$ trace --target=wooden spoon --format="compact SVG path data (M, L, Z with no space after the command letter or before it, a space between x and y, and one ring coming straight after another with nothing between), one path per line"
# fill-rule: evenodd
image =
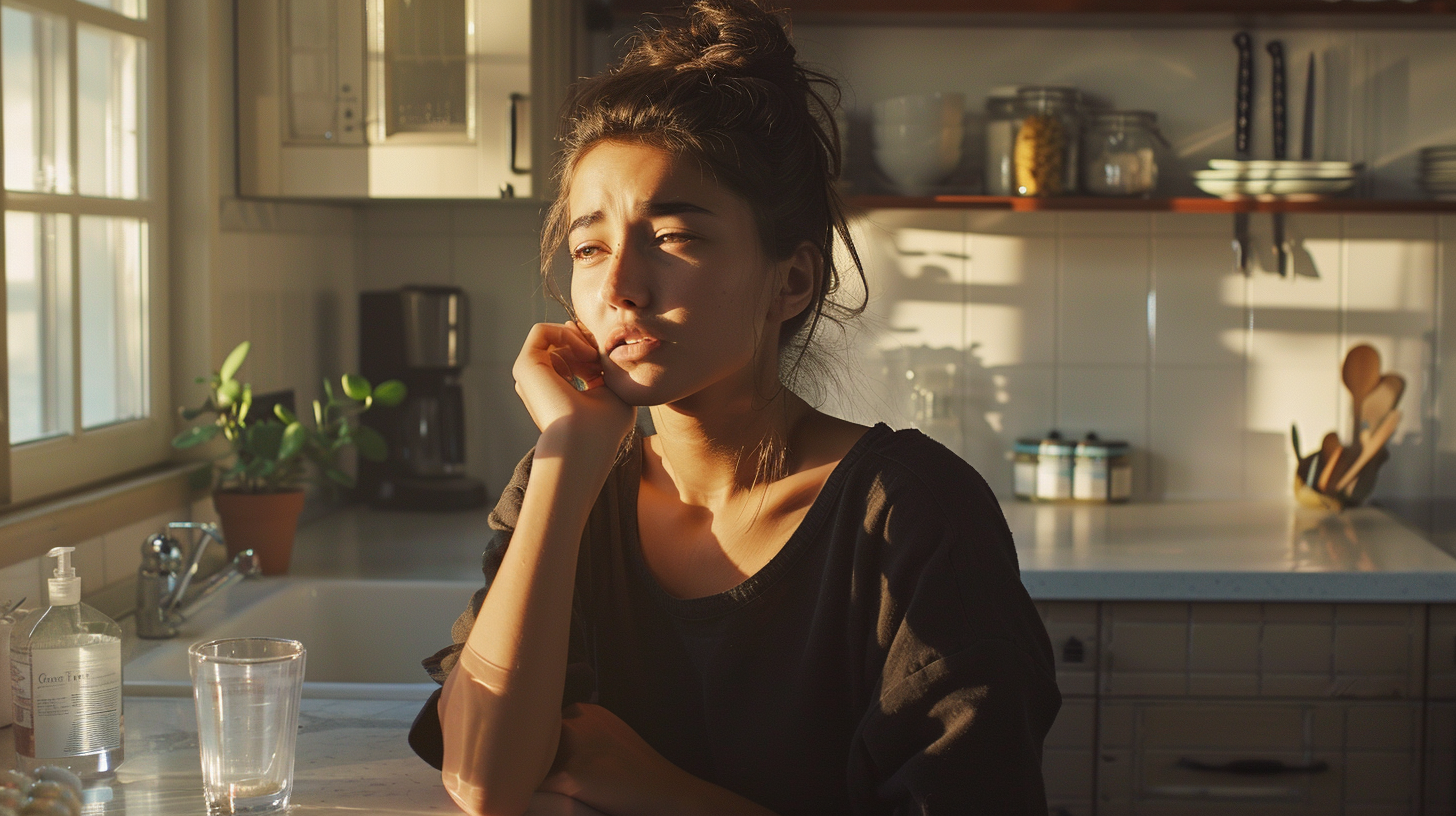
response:
M1368 443L1363 446L1359 457L1337 482L1334 489L1336 493L1343 491L1355 482L1361 470L1391 438L1401 418L1401 412L1396 408L1386 414L1377 428L1368 432Z
M1316 488L1323 492L1328 484L1332 472L1338 460L1343 449L1336 434L1329 431L1323 438L1319 455L1319 460L1322 464Z
M1359 430L1372 430L1379 425L1386 415L1397 406L1406 386L1406 381L1400 374L1385 374L1359 406Z
M1342 378L1353 399L1352 411L1354 415L1352 421L1354 428L1351 438L1353 444L1359 429L1361 407L1365 399L1381 380L1381 360L1378 351L1369 345L1363 344L1351 348L1347 354L1342 367Z

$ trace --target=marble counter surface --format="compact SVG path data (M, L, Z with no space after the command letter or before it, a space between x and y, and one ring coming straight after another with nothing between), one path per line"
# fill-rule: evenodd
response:
M445 792L437 772L415 756L406 743L408 728L419 708L419 702L303 699L301 709L291 813L427 814L461 813ZM195 714L191 698L128 698L124 701L126 758L110 785L100 789L102 800L86 806L86 816L198 816L205 813ZM527 816L594 816L597 812L563 796L538 794ZM15 767L11 739L0 739L0 767Z
M1002 506L1015 538L1025 586L1039 600L1156 600L1376 602L1456 602L1456 560L1378 508L1357 508L1335 516L1304 510L1288 502L1149 503L1108 506L1008 502ZM462 513L407 513L351 507L314 521L299 531L292 574L307 576L479 580L481 550L490 533L484 510Z

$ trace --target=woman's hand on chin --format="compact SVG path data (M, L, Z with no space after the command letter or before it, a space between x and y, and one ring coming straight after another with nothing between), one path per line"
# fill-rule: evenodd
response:
M615 816L661 814L688 816L695 814L738 814L773 815L758 805L731 792L688 774L660 755L625 722L602 706L584 703L568 706L562 713L561 735L555 762L541 786L542 791L570 796L596 809Z
M599 353L576 322L562 324L539 323L532 328L513 366L515 388L539 430L566 433L575 441L598 440L611 443L612 452L635 422L635 410L604 385Z

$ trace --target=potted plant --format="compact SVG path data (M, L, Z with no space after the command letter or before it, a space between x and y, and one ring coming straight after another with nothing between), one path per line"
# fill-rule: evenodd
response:
M185 421L212 414L212 422L187 429L171 442L178 449L192 448L221 436L228 441L229 451L215 468L213 499L231 555L251 548L259 555L264 575L282 575L288 571L297 520L303 508L306 463L312 463L322 478L347 488L354 485L354 477L339 467L338 454L352 444L364 458L379 462L387 458L387 443L377 431L356 421L358 416L375 404L396 406L405 398L405 385L396 379L373 386L363 377L349 373L341 377L342 395L336 395L330 381L323 381L325 401L314 400L312 428L282 405L274 406L273 417L249 418L253 397L251 386L234 378L251 348L246 340L230 352L220 369L209 378L199 377L196 382L208 385L208 398L197 408L182 408L181 414Z

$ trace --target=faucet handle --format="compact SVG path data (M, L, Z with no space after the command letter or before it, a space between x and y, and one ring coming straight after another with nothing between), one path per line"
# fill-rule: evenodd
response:
M158 574L175 575L183 568L183 554L179 543L175 538L162 534L154 534L147 537L142 548L141 570Z

